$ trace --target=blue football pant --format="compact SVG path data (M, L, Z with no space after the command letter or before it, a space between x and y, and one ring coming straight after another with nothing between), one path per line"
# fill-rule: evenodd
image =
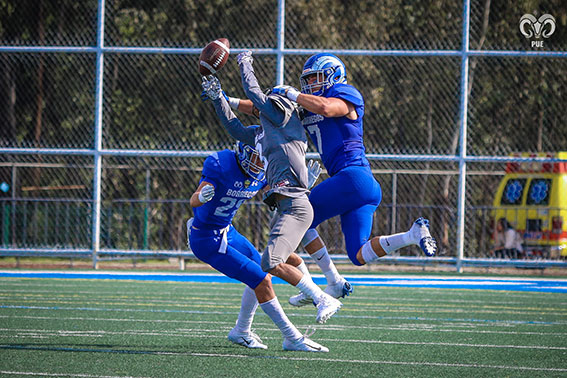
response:
M254 289L263 281L267 274L260 268L261 256L254 246L231 225L227 234L227 238L228 246L225 254L218 252L221 243L222 235L216 230L197 230L192 227L189 239L191 250L199 260L209 264L215 269L229 277L244 283L252 289Z
M373 176L369 167L354 166L344 168L333 176L325 180L313 188L309 197L314 210L314 219L310 228L314 228L324 221L333 217L339 215L341 220L341 228L344 236L347 253L354 265L361 265L356 258L356 254L363 244L367 242L371 234L374 214L381 201L382 195L380 185Z

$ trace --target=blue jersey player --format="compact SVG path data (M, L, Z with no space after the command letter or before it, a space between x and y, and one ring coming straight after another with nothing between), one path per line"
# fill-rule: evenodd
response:
M380 186L373 176L365 152L363 137L364 100L359 91L347 82L346 69L342 61L333 54L320 53L310 57L305 63L300 77L301 91L289 86L278 86L274 91L297 103L307 111L302 122L317 150L330 177L312 189L309 198L314 210L314 219L302 242L305 249L314 259L325 274L328 285L325 291L336 297L347 295L352 290L349 283L339 275L316 228L322 222L335 216L340 216L348 256L355 266L370 263L398 249L412 244L419 245L427 256L435 255L436 244L429 232L428 220L420 218L414 223L409 231L393 235L379 236L370 239L374 213L381 201L382 194ZM303 305L311 302L303 293L289 299L292 305Z
M279 328L284 338L284 349L289 350L328 352L327 348L309 340L317 348L304 348L305 338L289 320L285 314L276 296L271 283L271 275L263 271L260 265L261 256L251 243L232 226L232 220L235 214L244 201L252 197L260 190L266 186L262 161L257 151L248 145L238 142L235 151L225 150L212 154L205 160L199 185L191 198L190 203L194 211L194 217L187 222L189 245L195 256L220 272L247 285L242 296L241 307L235 327L229 332L228 339L232 342L249 348L262 349L268 348L257 335L250 329L258 304Z

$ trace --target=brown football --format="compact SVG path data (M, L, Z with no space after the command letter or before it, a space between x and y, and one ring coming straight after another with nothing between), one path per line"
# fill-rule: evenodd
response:
M204 76L214 74L220 70L227 62L230 52L229 47L231 46L227 38L220 38L211 42L204 47L199 57L199 72Z

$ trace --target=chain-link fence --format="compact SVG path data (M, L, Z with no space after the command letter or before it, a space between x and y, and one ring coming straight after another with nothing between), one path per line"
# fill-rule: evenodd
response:
M536 161L560 165L556 154L543 159L510 157L513 152L557 152L567 149L567 7L563 1L500 1L480 0L413 2L356 2L312 0L290 1L167 1L92 0L77 2L9 0L0 3L0 251L4 255L73 255L112 256L129 254L170 256L186 254L185 220L193 214L188 200L198 184L203 160L212 151L232 147L233 141L217 120L210 103L202 102L197 59L203 45L221 36L230 39L232 54L252 48L256 73L263 88L283 83L299 86L298 78L307 56L322 50L337 53L346 64L349 82L359 89L365 98L364 141L375 175L382 187L383 201L375 215L374 235L403 231L419 216L429 217L441 256L431 260L457 262L492 257L499 184L506 176L506 161ZM270 213L257 197L241 208L234 225L260 249L265 246ZM560 202L537 208L544 219L539 230L544 237L554 218L552 207L556 206L563 223L556 244L545 243L543 257L560 257L563 251L551 256L549 247L567 245L567 203ZM540 25L548 36L526 38L520 29L520 19L525 13L540 17L545 13L553 16L553 25ZM338 219L332 219L318 227L332 254L345 254ZM219 75L227 94L243 97L236 61L232 57ZM395 255L401 257L419 256L418 249L406 247ZM517 216L516 227L527 232L526 219ZM257 122L253 118L242 116L245 125Z

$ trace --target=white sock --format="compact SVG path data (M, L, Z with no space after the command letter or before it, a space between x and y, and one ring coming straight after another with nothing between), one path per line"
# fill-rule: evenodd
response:
M322 271L325 276L327 280L327 284L331 285L335 284L340 281L341 277L328 253L327 249L324 245L323 247L311 255L311 256L315 261Z
M302 335L292 323L290 322L277 298L278 297L274 297L274 298L266 302L259 304L262 309L271 319L280 330L284 338L294 340L300 339Z
M410 235L410 231L407 232L399 233L393 235L381 236L379 239L380 244L383 248L386 253L388 254L394 251L407 246L415 243Z
M310 273L304 261L302 261L296 268L300 270L303 274L304 275L306 275L310 277Z
M235 329L240 333L245 333L250 331L253 320L256 310L258 306L258 302L254 291L250 287L246 286L243 293L241 302L241 306L238 318L236 324Z
M299 290L311 298L317 304L324 293L313 281L310 276L304 275L296 286Z
M368 264L374 261L378 260L379 257L373 249L371 244L371 240L369 240L362 246L361 251L362 257L365 263Z

